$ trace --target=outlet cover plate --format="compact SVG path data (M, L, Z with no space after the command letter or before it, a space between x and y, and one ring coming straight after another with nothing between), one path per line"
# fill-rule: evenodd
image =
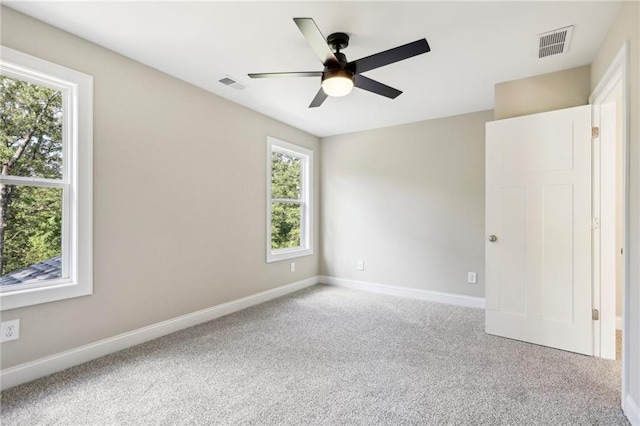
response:
M6 342L19 339L19 333L20 319L6 321L0 323L0 343Z

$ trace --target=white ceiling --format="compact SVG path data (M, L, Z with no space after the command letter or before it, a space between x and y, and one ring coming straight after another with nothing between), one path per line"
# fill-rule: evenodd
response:
M620 6L620 2L611 1L565 2L377 2L345 1L323 2L212 2L113 2L4 1L5 5L58 27L252 109L318 136L327 136L494 108L494 83L566 69L591 63ZM367 76L403 91L402 95L392 100L358 89L344 98L328 98L320 108L307 108L319 88L320 80L312 78L248 79L249 72L322 71L322 65L293 22L292 17L312 17L325 36L335 32L347 32L351 38L350 45L344 52L350 61L426 37L432 52L367 72ZM574 24L573 37L567 54L537 60L532 54L534 38L537 34ZM217 82L227 74L248 88L239 91Z

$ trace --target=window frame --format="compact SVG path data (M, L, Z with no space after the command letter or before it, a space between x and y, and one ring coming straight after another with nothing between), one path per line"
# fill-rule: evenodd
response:
M62 278L49 280L37 283L14 284L0 288L0 311L93 294L93 228L92 198L93 186L93 77L48 61L0 45L0 74L9 77L48 87L61 92L63 97L63 174L61 179L55 179L9 176L0 178L4 184L61 188L63 193L62 232Z
M267 137L267 164L266 185L267 189L266 204L267 229L266 234L266 262L269 263L306 256L314 254L313 245L313 151L294 144L271 137ZM300 204L301 208L300 246L292 248L278 249L273 249L271 245L272 206L273 202L289 202ZM300 197L298 201L272 198L272 166L272 154L274 150L300 159L301 167L301 176Z

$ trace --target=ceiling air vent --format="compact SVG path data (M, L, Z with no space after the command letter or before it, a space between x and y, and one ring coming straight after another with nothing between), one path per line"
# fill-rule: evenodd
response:
M537 35L535 42L535 54L538 58L542 58L558 54L566 53L567 52L572 33L573 26L566 27L543 33Z
M227 75L221 79L218 80L220 83L238 90L242 90L245 89L245 86L239 83L234 79Z

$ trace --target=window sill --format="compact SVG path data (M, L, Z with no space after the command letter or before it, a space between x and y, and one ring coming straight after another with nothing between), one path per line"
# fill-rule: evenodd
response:
M17 308L56 301L66 299L89 295L92 294L92 287L90 281L84 285L77 283L61 280L60 284L54 284L46 286L41 286L33 288L28 288L11 291L0 294L0 311L4 311Z
M296 248L294 249L286 249L274 251L269 251L267 254L267 263L271 263L305 256L313 255L313 249L309 248L306 249L302 248Z

